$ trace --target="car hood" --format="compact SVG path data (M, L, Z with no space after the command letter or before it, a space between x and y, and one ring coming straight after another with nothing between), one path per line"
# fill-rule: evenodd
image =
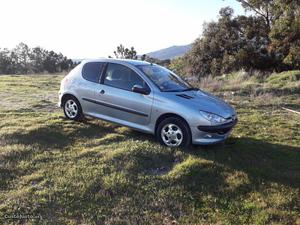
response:
M185 102L189 102L194 108L196 106L198 109L203 111L213 113L221 116L224 118L229 118L235 115L235 110L228 104L219 98L208 93L200 90L196 91L189 91L176 93L177 98L183 99Z

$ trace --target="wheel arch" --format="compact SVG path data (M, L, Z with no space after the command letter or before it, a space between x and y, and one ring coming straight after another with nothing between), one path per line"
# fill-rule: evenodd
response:
M156 134L158 126L162 121L168 118L173 117L181 119L184 123L185 122L188 128L190 134L191 136L191 129L186 119L179 115L174 113L165 113L161 115L160 115L156 121L155 126L155 131L154 129L155 134Z
M73 97L74 98L81 104L78 98L74 95L70 93L67 93L63 94L63 95L61 99L61 106L62 108L64 103L68 97Z

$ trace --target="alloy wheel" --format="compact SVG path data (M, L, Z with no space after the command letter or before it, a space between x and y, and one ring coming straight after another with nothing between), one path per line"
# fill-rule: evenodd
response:
M76 103L73 99L70 99L66 101L65 106L65 111L68 117L72 119L73 119L77 116L78 112L78 107Z
M174 147L178 146L182 143L183 139L183 133L179 126L175 124L169 123L170 124L166 124L161 130L161 137L165 145L166 144L167 146Z

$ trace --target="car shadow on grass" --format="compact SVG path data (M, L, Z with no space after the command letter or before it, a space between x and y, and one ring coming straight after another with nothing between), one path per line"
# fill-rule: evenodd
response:
M88 123L90 122L80 123L66 120L62 120L48 125L46 125L25 131L17 131L11 134L5 135L5 140L7 140L8 144L22 144L36 146L40 147L42 149L48 149L57 148L62 149L67 146L71 145L78 139L83 139L98 138L103 136L113 131L115 129L108 127L104 127L98 124Z
M195 156L204 158L225 165L234 169L244 171L254 179L267 179L271 181L287 184L291 186L300 186L300 148L284 145L271 143L261 140L250 138L230 138L228 142L232 142L235 144L225 145L216 145L204 147L193 147L186 152ZM105 137L104 136L112 133L121 134L106 140L104 139L102 144L109 144L110 141L116 142L124 140L124 138L129 138L137 140L155 142L155 138L151 135L145 134L129 129L118 131L119 126L115 125L106 125L101 122L88 121L81 123L61 119L53 123L25 131L17 131L4 137L8 144L24 144L44 150L59 149L64 149L65 147L72 146L77 139L82 140ZM24 156L28 156L28 151L24 151ZM7 160L11 160L8 155ZM22 158L22 155L16 158Z
M244 171L255 182L261 180L265 180L284 184L289 186L296 187L300 187L300 148L280 144L270 143L266 141L249 138L231 138L227 141L235 144L226 145L218 145L203 147L193 147L189 150L185 151L189 154L206 159L236 170ZM151 135L143 134L133 130L127 129L117 130L122 127L115 125L110 125L97 121L92 121L88 120L83 123L79 123L59 118L60 119L48 125L44 125L36 128L23 131L18 131L4 136L7 144L20 144L27 145L32 147L32 154L37 148L42 151L47 150L58 149L62 150L72 145L78 140L85 140L95 138L100 138L112 133L118 134L98 142L105 145L111 142L118 142L130 138L135 140L155 142L155 138ZM29 157L31 155L28 149L18 152L18 158L13 154L5 155L3 160L14 161Z

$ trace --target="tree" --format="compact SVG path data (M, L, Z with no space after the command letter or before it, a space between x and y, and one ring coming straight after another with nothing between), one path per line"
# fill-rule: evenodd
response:
M222 67L223 58L225 54L228 56L233 55L237 52L240 47L241 43L239 36L239 28L236 20L233 20L233 9L227 7L220 10L220 16L218 22L205 23L204 25L202 37L197 39L193 44L191 51L187 54L186 58L190 67L189 73L202 76L209 74L217 75L221 73L223 68ZM234 67L235 65L233 62L232 64Z
M156 58L151 57L145 54L141 56L141 60L156 64L166 67L168 67L170 64L170 59L161 60Z
M30 48L24 43L19 43L14 49L10 50L6 49L0 50L0 74L20 74L37 73L46 71L50 73L59 72L66 70L68 70L74 66L73 62L69 59L60 53L58 54L53 51L48 51L40 47Z
M144 54L141 56L141 60L144 61L145 61L147 56L148 55Z
M130 49L126 48L121 44L118 46L117 45L117 49L118 50L114 51L114 54L116 58L125 59L137 59L137 53L133 46Z
M33 71L34 73L43 72L44 68L44 61L46 57L47 52L43 49L40 47L36 47L32 49L30 57L32 64Z
M211 74L215 76L236 70L243 69L247 71L256 70L271 71L275 70L280 71L290 69L300 69L300 0L238 0L246 10L250 10L255 13L248 16L234 16L233 11L229 6L220 10L218 21L204 24L202 36L194 41L192 49L180 60L172 61L171 66L187 73L198 76L204 76Z
M277 20L275 21L270 33L271 43L269 47L270 52L276 56L277 62L282 63L285 69L300 69L300 54L299 56L300 48L300 2L297 0L275 0L276 8L275 13Z
M274 0L236 0L241 3L243 7L247 10L250 10L256 13L257 15L262 17L265 21L268 31L268 33L271 29L271 26L274 21L276 17L275 16L274 10L275 10Z
M250 10L256 13L256 15L264 19L266 24L266 29L268 33L268 51L270 55L274 58L275 66L274 66L276 70L294 69L300 67L300 58L299 54L300 44L300 4L299 0L236 0L242 4L246 10Z
M10 52L9 50L5 48L6 49L1 50L0 48L0 74L10 74L11 72L11 70L12 60L10 56Z
M182 76L186 76L189 75L189 68L187 62L185 58L185 56L181 57L178 57L174 59L172 59L169 66L170 70L171 70L178 74Z
M46 51L46 56L44 61L43 62L43 66L46 71L50 73L53 73L58 72L58 62L57 57L58 59L58 54L53 51Z
M30 72L31 72L30 63L30 57L31 51L29 47L25 44L21 42L12 50L13 54L12 55L16 65L17 65L17 69L16 73L21 73L26 74Z
M272 55L268 53L269 38L265 20L260 16L238 16L234 17L234 11L229 7L220 9L218 22L205 23L204 26L202 37L197 39L193 44L192 50L184 57L188 62L186 66L188 69L184 70L194 75L203 76L210 74L216 76L224 73L228 73L232 71L241 69L250 70L254 69L265 70L272 69L274 62Z

